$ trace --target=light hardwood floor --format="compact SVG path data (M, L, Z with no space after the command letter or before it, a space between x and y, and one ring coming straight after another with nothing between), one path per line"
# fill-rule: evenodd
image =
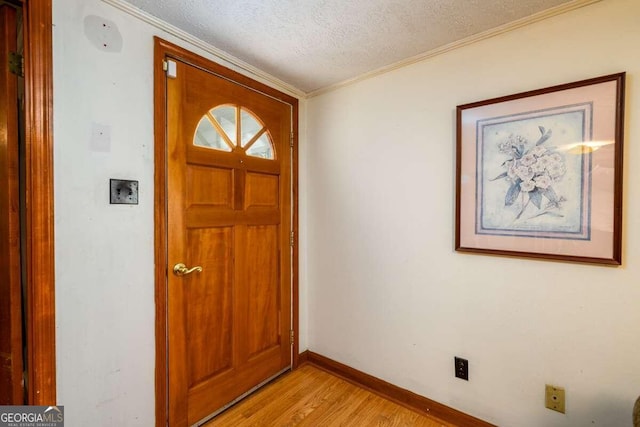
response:
M285 375L221 414L205 425L206 427L223 426L241 427L246 426L263 426L267 427L292 426L391 426L456 427L452 424L419 414L317 368L311 365L304 365L295 371Z

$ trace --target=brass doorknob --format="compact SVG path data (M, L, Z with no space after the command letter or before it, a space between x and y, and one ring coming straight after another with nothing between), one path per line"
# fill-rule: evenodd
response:
M174 266L173 271L175 275L180 276L184 276L190 274L194 272L202 272L202 269L203 270L201 266L197 266L190 268L188 268L185 264L181 263L179 263Z

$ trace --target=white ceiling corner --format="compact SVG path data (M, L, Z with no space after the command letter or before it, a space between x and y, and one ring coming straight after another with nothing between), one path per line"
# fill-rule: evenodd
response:
M272 83L295 95L314 94L364 76L375 74L434 55L461 45L596 2L601 0L273 0L192 0L188 2L173 0L104 0L206 50L215 55Z

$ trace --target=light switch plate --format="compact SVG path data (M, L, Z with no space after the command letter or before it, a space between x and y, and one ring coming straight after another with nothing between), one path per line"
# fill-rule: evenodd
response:
M130 180L110 179L110 204L138 204L138 181Z

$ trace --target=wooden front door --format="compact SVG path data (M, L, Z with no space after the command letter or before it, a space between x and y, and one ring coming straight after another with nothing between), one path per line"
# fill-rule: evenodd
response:
M22 380L23 376L22 299L21 280L20 237L19 155L18 84L18 78L9 68L10 53L17 53L17 11L12 7L2 5L0 9L0 81L0 265L0 405L20 405L24 403Z
M292 128L292 106L179 60L172 60L166 82L167 194L167 284L169 425L192 425L291 365L291 249L290 245L292 196L290 143Z

